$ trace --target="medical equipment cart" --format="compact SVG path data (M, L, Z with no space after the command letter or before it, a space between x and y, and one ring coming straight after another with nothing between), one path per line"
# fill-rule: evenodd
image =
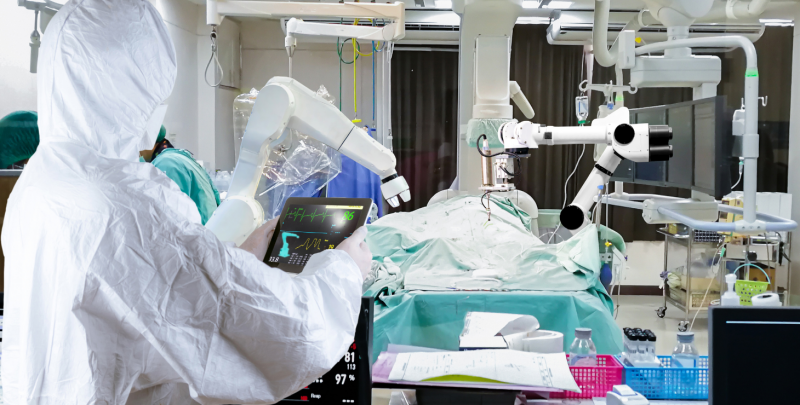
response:
M664 257L664 271L662 272L664 305L657 309L657 314L661 319L665 316L668 302L681 309L684 313L684 320L679 323L678 329L684 332L688 327L691 313L698 310L706 311L710 302L719 298L719 286L715 289L713 284L705 296L709 283L717 283L715 277L710 276L712 265L722 239L718 233L700 231L681 225L676 227L664 227L656 231L665 236Z
M657 309L657 315L662 319L665 315L668 301L684 312L684 320L678 324L679 331L685 331L688 327L690 318L695 311L707 311L710 303L720 298L720 286L725 286L724 276L746 262L762 263L767 265L764 270L770 273L771 291L780 294L784 305L788 305L788 294L783 294L778 290L777 269L787 264L782 258L789 255L788 250L789 243L783 244L777 235L773 237L754 236L743 243L739 240L728 242L721 259L716 258L722 251L723 236L714 232L700 231L678 224L677 229L663 228L656 231L665 236L664 270L662 274L663 286L664 306ZM747 266L736 273L740 279L752 280L751 275L761 274L760 270ZM788 279L791 272L786 271Z

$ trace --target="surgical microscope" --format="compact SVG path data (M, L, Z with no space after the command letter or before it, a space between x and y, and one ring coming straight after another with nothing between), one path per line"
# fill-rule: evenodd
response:
M498 132L498 136L504 147L504 151L495 157L493 173L497 184L502 184L504 189L513 189L514 172L508 171L508 159L517 159L531 156L528 151L541 145L589 144L606 144L610 146L603 153L573 201L560 213L560 223L572 232L578 230L588 223L587 214L594 204L600 186L605 185L623 159L628 159L635 162L669 161L673 154L673 149L669 142L672 138L672 128L664 125L630 124L630 114L628 109L623 107L604 118L594 120L591 126L578 126L550 127L525 121L521 122L511 121L502 125Z

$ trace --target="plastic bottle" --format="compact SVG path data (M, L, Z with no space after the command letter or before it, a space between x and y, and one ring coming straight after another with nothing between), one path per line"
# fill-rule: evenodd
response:
M722 296L720 300L720 306L739 306L741 305L739 296L735 293L734 288L735 283L737 278L736 274L732 273L725 276L725 278L728 289Z
M227 192L230 185L231 177L230 173L226 171L218 171L215 177L215 186L220 193Z
M633 357L633 361L638 362L642 361L646 356L646 337L642 329L639 328L635 328L633 338L635 349L635 353Z
M673 351L671 362L671 367L680 368L693 368L697 367L699 354L694 344L694 332L679 332L677 336L678 338L678 343Z
M631 350L631 345L630 332L631 328L625 327L623 329L623 339L624 337L623 345L624 343L623 356L626 358L630 356Z
M575 339L570 347L570 366L591 367L597 365L597 355L595 346L591 338L592 330L589 328L575 328Z
M647 345L647 355L645 361L655 363L659 363L659 360L656 354L656 344L657 338L655 334L650 330L645 330L648 344Z

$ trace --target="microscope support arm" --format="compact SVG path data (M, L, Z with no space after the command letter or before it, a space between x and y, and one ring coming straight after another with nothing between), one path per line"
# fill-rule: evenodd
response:
M232 177L227 199L216 210L206 225L213 232L223 241L235 242L238 246L265 220L262 206L253 198L270 151L281 139L286 129L293 129L322 142L334 149L339 151L380 176L383 182L381 189L384 196L393 207L399 205L398 197L404 201L410 200L410 194L406 180L395 172L396 159L390 151L370 137L365 131L355 125L335 107L295 80L283 77L275 77L268 82L258 95L243 138L238 161Z
M526 121L517 123L513 121L502 126L499 131L499 136L506 150L511 152L536 148L540 145L597 144L606 144L612 147L620 157L638 162L643 162L667 160L672 156L672 149L668 142L672 136L671 129L667 126L643 124L629 124L629 110L623 107L605 118L595 120L591 126L559 126L548 127Z
M610 146L603 153L571 204L561 211L560 219L563 226L572 231L581 229L587 221L587 214L594 204L594 198L598 193L601 186L605 185L623 159L639 162L664 161L672 157L672 147L668 143L672 136L671 128L667 126L629 123L630 112L623 107L604 118L595 120L591 126L546 127L528 122L510 122L502 126L499 132L499 136L507 152L525 156L529 148L538 148L539 144L552 145L581 144L606 144Z
M595 203L594 199L598 194L602 186L606 185L616 169L623 159L613 148L606 148L596 163L594 167L571 204L562 210L560 216L560 222L566 228L572 231L581 229L588 221L587 214Z

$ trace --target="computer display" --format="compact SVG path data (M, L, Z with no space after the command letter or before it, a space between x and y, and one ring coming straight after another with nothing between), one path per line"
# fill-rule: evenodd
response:
M673 131L673 137L670 143L673 147L673 156L669 161L637 163L625 160L620 164L610 180L666 187L675 187L703 192L719 199L731 191L732 177L739 159L733 156L732 111L726 108L726 100L724 95L710 98L668 105L631 109L631 123L647 123L653 125L669 125Z
M271 241L264 261L269 265L289 272L300 273L312 255L329 249L333 249L352 234L359 227L365 225L373 201L368 198L288 198Z
M800 332L800 308L711 307L709 311L709 404L715 405L758 404L781 404L798 403L797 384L798 375L796 371L800 362L800 351L793 349Z
M696 136L694 142L696 152L696 156L694 162L694 185L698 187L713 190L716 186L716 160L717 156L715 151L717 139L711 135L715 134L716 126L716 117L714 105L709 103L694 105L694 120Z
M705 131L696 130L696 121L693 129L693 115L699 107L709 104L702 104L700 105L689 105L671 108L667 111L669 115L669 124L673 130L673 137L671 141L673 148L673 157L668 161L664 163L668 166L667 182L673 184L679 184L683 188L691 188L693 184L692 171L686 169L692 167L696 157L694 149L697 145L693 145L694 139L694 134L713 133Z

